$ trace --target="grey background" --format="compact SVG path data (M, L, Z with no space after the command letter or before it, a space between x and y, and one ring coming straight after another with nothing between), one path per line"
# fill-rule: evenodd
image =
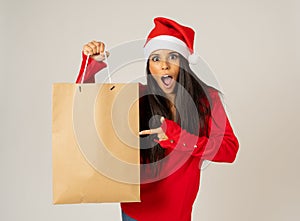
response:
M299 16L300 6L298 0L236 0L160 1L75 1L1 0L0 11L0 65L1 129L0 168L1 180L0 185L1 207L0 220L6 221L19 220L120 220L119 204L66 205L52 206L51 130L51 87L53 82L73 82L76 77L81 59L81 49L83 44L93 39L102 40L110 47L126 41L145 37L153 26L152 17L163 15L175 19L194 28L197 34L195 49L212 66L226 94L231 120L240 142L240 150L235 164L213 164L203 171L200 192L194 207L193 220L225 221L252 220L299 220L300 195L298 189L300 185L299 170L299 114L300 110L298 89L299 79Z

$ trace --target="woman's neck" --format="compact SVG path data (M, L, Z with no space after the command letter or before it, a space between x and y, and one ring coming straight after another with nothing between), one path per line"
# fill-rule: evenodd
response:
M166 94L166 96L170 102L170 104L169 108L171 113L172 113L172 117L175 122L176 117L176 113L175 100L175 94Z
M174 104L175 100L175 94L173 93L171 94L166 94L166 96L171 103L172 104Z

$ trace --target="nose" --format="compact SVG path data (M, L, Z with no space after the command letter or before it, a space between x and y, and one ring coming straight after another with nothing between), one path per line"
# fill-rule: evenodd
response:
M171 67L169 67L169 62L165 60L162 60L161 62L161 66L162 70L167 70Z

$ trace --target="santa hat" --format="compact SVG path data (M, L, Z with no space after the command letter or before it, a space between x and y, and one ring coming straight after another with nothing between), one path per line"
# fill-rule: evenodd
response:
M205 61L199 56L195 54L194 49L194 39L195 33L193 29L189 27L181 25L173 20L167 18L161 17L156 17L154 20L155 26L150 32L144 45L144 55L147 60L152 52L161 49L166 49L175 51L179 53L189 61L189 65L192 71L205 83L221 92L221 88L216 79L211 69Z
M158 17L154 19L155 26L149 34L145 43L144 48L145 57L148 58L153 51L160 49L167 49L176 51L184 57L188 59L191 54L193 54L194 37L195 33L194 30L188 27L181 25L174 21L166 18Z

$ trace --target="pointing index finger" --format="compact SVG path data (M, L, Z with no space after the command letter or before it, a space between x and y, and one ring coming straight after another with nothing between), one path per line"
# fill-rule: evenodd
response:
M142 130L144 131L139 132L139 135L144 135L157 134L162 132L162 128L160 127L158 128L146 130Z

